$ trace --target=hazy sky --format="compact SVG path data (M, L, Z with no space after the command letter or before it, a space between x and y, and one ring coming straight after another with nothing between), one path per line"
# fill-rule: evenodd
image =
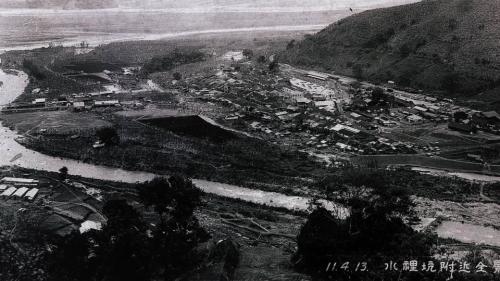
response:
M118 8L131 9L135 8L142 9L169 9L181 11L193 11L202 12L206 10L211 11L277 11L324 10L333 10L351 8L366 8L380 6L389 6L419 1L417 0L251 0L253 1L245 0L0 0L0 8L16 8L20 9L31 8L58 9L89 9Z

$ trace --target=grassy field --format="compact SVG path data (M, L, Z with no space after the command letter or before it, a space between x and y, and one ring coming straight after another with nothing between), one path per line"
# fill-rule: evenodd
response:
M53 134L68 135L94 131L100 128L113 126L112 124L99 118L98 116L90 113L75 113L68 111L54 111L50 112L34 112L26 113L4 114L0 116L0 120L4 122L3 124L13 129L22 134L30 133L31 134L37 135L41 133L46 134Z

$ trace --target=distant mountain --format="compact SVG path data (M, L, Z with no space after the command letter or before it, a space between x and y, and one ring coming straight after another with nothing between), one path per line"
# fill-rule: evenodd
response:
M402 6L366 11L341 20L329 26L315 35L308 36L302 41L297 43L291 42L282 56L284 60L299 65L317 67L380 82L394 79L400 85L437 90L448 95L472 96L480 92L487 91L476 98L492 97L500 100L500 94L496 91L500 85L500 0L426 0L421 2Z
M103 8L148 9L178 9L202 11L206 10L211 11L294 11L316 11L346 9L350 8L357 9L363 9L384 6L390 6L405 3L414 2L419 0L254 0L250 1L246 0L191 0L187 1L171 0L0 0L0 8L19 8L70 9L99 9Z
M118 2L120 0L0 0L0 8L20 8L24 9L28 8L45 9L91 9L114 8L119 7Z

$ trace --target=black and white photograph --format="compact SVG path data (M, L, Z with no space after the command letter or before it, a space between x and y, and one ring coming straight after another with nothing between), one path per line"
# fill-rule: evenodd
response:
M0 281L470 281L500 281L500 0L0 0Z

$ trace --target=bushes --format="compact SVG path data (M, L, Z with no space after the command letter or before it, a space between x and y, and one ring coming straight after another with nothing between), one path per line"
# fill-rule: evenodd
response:
M184 64L198 62L203 60L205 56L202 52L196 51L182 52L176 49L174 52L165 56L159 57L154 57L148 62L144 65L143 69L146 74L150 74L156 72L162 72L171 70L175 67Z
M119 143L119 137L117 132L115 128L110 127L106 127L100 129L96 131L96 136L98 137L100 141L106 145L115 145Z
M22 64L28 73L37 79L42 80L46 78L46 75L44 71L36 64L31 60L25 59L24 59Z
M365 261L372 264L380 262L380 258L429 257L434 237L426 234L417 233L409 226L404 223L403 217L412 215L412 203L405 191L390 183L385 174L376 172L356 173L352 169L341 181L329 178L328 183L339 187L341 202L350 209L349 217L342 219L337 217L329 211L321 207L312 212L301 229L298 238L298 249L294 257L295 263L299 269L325 278L325 269L328 262L347 260ZM344 272L340 273L333 273L337 280L357 278L363 281L363 278L355 277L353 272Z
M146 205L153 205L158 214L159 222L155 224L148 224L137 210L131 206L124 200L109 200L103 208L103 214L109 219L101 231L93 231L82 234L76 233L56 241L57 247L49 259L49 280L68 280L72 281L95 280L121 281L126 280L174 280L183 274L194 268L201 259L195 250L198 243L205 241L209 236L200 226L193 214L194 209L199 205L201 192L191 181L177 176L168 179L158 178L140 186L140 197Z

